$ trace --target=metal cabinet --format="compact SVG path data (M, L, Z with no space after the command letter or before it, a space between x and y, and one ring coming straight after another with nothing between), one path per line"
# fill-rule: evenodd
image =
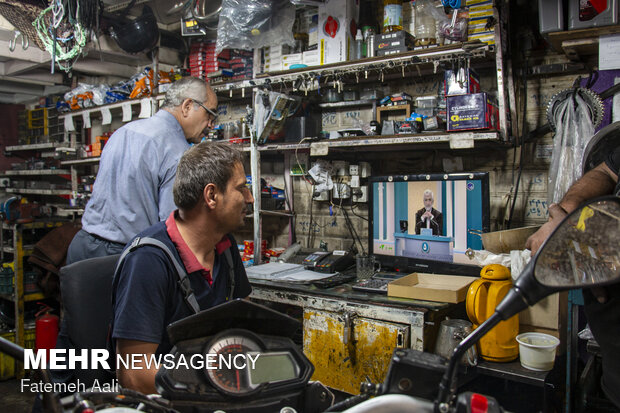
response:
M317 380L332 388L354 394L359 394L361 383L368 380L374 384L384 381L393 351L396 348L410 348L422 351L433 349L438 323L454 307L448 304L396 298L381 295L361 293L353 290L347 285L325 290L320 290L308 285L286 285L264 281L254 282L251 298L261 302L299 307L302 311L303 333L303 351L316 368L312 380Z

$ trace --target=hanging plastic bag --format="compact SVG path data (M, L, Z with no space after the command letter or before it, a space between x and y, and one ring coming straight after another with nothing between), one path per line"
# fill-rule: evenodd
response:
M223 0L218 25L216 47L216 54L227 48L232 48L250 50L273 44L286 44L294 46L294 41L292 29L295 18L295 7L287 0Z
M418 9L423 13L434 18L438 23L438 34L444 38L455 41L467 41L468 31L467 32L469 13L466 9L453 9L450 15L447 15L435 6L434 2L430 0L417 0L421 7Z
M548 199L549 203L559 203L571 185L581 177L583 155L585 147L594 134L594 126L589 114L588 105L578 94L559 103L555 115L556 133L554 137L552 157L549 172L549 190Z

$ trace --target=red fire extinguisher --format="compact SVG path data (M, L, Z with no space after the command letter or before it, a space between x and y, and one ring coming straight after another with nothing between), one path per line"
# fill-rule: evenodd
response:
M56 348L56 342L59 330L59 317L49 312L53 309L45 304L39 303L40 304L45 305L45 307L35 314L36 321L35 322L35 350L46 350L46 360L49 360L49 350Z

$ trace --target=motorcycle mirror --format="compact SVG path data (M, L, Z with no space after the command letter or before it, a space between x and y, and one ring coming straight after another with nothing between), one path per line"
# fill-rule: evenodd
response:
M502 320L506 320L549 295L557 291L579 288L587 288L614 283L620 281L620 253L617 249L620 238L620 197L608 196L591 200L576 209L563 220L544 243L538 253L526 266L504 298L497 306L494 313L456 347L441 382L437 399L435 404L439 411L448 411L451 397L456 392L456 380L457 364L465 352Z
M559 289L585 288L612 283L620 280L620 251L618 247L620 239L620 197L607 197L602 199L595 200L579 208L566 217L543 245L536 259L534 270L534 276L541 285L555 290Z

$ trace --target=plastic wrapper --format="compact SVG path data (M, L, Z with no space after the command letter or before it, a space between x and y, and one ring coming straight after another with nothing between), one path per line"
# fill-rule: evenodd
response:
M294 40L292 30L295 18L295 7L287 0L223 0L218 25L216 48L216 54L227 48L232 48L250 50L274 44L286 44L294 46Z
M467 41L468 35L468 21L469 15L468 11L461 9L458 10L454 9L452 13L448 15L443 12L435 6L434 2L430 0L418 0L421 6L420 10L424 13L434 18L438 22L439 36L455 41Z
M129 98L132 99L140 98L150 96L153 94L153 85L154 81L153 78L154 74L153 70L148 67L146 67L142 72L134 76L130 79L134 82ZM168 84L172 82L174 74L162 71L159 71L159 78L158 85Z
M69 106L71 110L78 110L95 106L93 99L94 96L92 90L93 90L93 86L89 84L79 83L78 86L64 95L65 102Z
M581 177L583 155L587 144L594 134L594 126L590 117L587 103L577 94L572 98L566 99L558 104L555 121L556 131L553 142L553 149L549 173L549 193L548 197L549 203L559 203L572 184Z
M590 340L594 339L594 337L590 329L589 325L586 325L586 327L578 333L578 335L579 339L584 340Z

